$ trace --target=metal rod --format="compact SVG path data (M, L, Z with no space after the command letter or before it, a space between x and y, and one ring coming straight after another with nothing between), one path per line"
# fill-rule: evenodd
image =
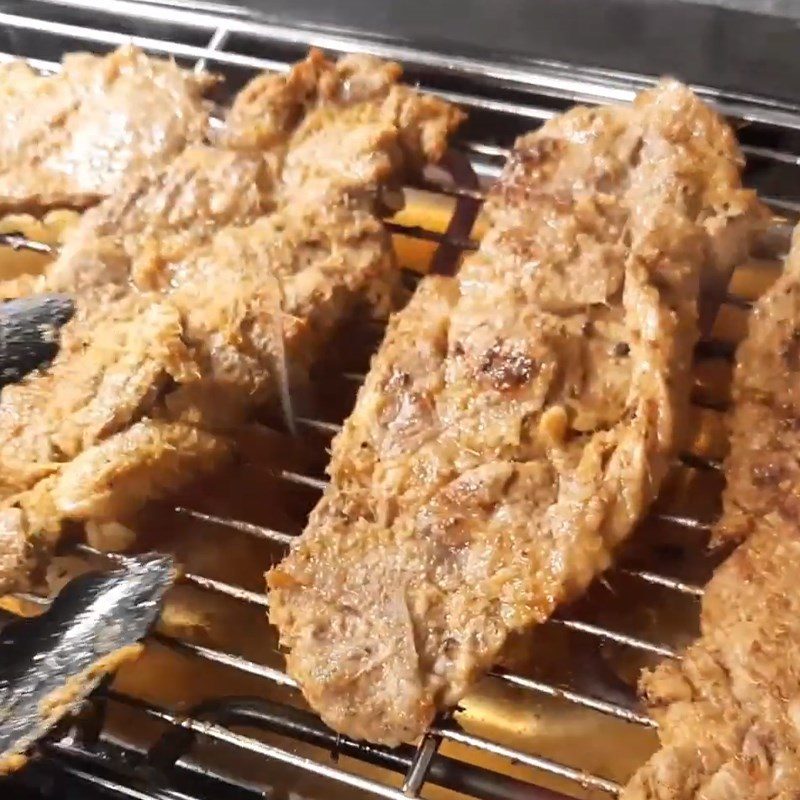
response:
M511 685L543 694L553 698L566 700L570 702L631 723L648 727L657 727L655 721L645 715L620 705L595 698L566 688L556 687L541 681L500 670L492 670L488 675Z
M643 580L649 583L690 595L701 597L704 593L703 587L685 582L647 570L620 568L617 570L623 574Z
M288 64L284 62L226 52L213 51L207 48L143 36L127 34L97 28L87 27L43 19L38 19L21 15L0 12L0 26L17 29L31 29L86 41L117 46L132 44L146 50L190 59L196 62L199 59L255 69L282 72L288 70Z
M581 770L576 769L547 758L527 753L448 726L449 727L435 727L431 730L445 739L482 750L493 754L575 782L586 788L597 789L616 796L621 789L620 785L614 782Z
M259 525L247 522L197 511L181 506L176 506L174 511L198 520L228 527L260 538L278 542L289 546L297 537L289 534Z
M206 46L207 51L215 52L220 50L228 38L230 33L225 26L220 26L215 30ZM198 74L206 70L207 58L201 57L196 62L194 66L194 72Z
M613 631L591 623L570 619L557 617L549 619L549 624L567 628L604 639L636 649L656 655L669 658L677 658L678 654L670 647L653 643L635 636Z
M242 657L222 651L182 640L165 634L156 632L152 635L153 639L171 648L199 657L204 660L230 667L239 671L266 679L273 683L297 690L298 686L295 680L280 670L256 663Z
M0 235L0 246L9 247L14 250L25 250L47 255L52 255L57 249L43 242L32 240L25 236L19 233L4 233Z

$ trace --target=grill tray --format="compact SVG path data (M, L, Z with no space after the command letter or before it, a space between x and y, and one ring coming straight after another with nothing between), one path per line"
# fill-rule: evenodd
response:
M716 320L697 350L693 447L679 459L657 505L617 567L597 582L586 597L535 633L514 643L507 658L451 716L440 718L418 746L389 749L355 743L330 731L305 708L282 664L266 622L260 571L280 556L323 486L325 448L347 412L382 330L371 325L348 331L320 371L320 391L300 420L302 441L294 448L264 431L264 444L247 445L243 471L189 494L178 508L156 509L141 543L173 549L187 566L173 609L197 606L211 616L208 624L167 617L142 660L97 692L89 709L72 727L42 746L42 757L6 785L38 797L229 798L407 797L554 800L566 797L614 797L629 774L655 746L654 723L637 707L632 687L641 666L675 654L695 633L698 598L715 562L702 549L717 509L725 444L722 426L734 342L741 337L749 304L780 270L772 252L737 271L727 294L716 303ZM487 183L498 174L514 137L577 102L624 102L649 81L645 78L541 63L518 67L262 23L254 17L225 10L191 10L123 0L32 0L0 9L0 59L21 56L43 71L57 70L62 53L81 48L103 52L129 40L152 53L173 55L180 63L222 72L232 93L259 69L282 70L314 44L334 53L365 51L402 61L407 79L464 107L471 113L445 165L409 191L410 209L391 223L402 262L428 262L430 269L452 271L463 251L475 246L469 235ZM748 160L746 177L781 218L793 222L800 212L800 109L765 98L737 96L699 87L701 93L737 123ZM81 543L64 552L64 564L110 564L115 559ZM29 236L0 236L0 245L47 253L48 246ZM15 600L32 613L48 600L21 594ZM214 553L224 553L234 564L215 564Z

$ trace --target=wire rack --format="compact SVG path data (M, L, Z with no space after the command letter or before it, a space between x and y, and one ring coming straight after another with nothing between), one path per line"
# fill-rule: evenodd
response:
M653 747L655 723L636 706L631 680L642 664L677 656L678 647L690 636L697 603L714 562L702 556L704 539L715 513L721 481L719 454L702 447L702 436L675 466L676 484L696 482L704 501L688 509L677 492L667 491L643 525L638 545L580 601L546 625L537 647L567 655L543 670L498 666L482 684L484 696L506 698L499 708L531 709L534 718L576 710L583 734L570 734L570 748L550 748L540 734L511 733L495 720L491 725L465 699L465 708L438 719L418 745L390 749L358 743L333 733L303 706L295 685L276 662L198 641L195 636L158 631L148 646L216 669L213 688L198 703L193 696L162 704L116 684L102 686L76 724L42 746L42 757L12 784L56 797L93 792L117 797L148 798L358 797L363 796L554 800L567 796L614 797L628 770ZM232 92L257 70L284 70L312 44L333 52L369 52L403 62L409 80L466 108L471 113L446 167L427 176L420 188L452 198L459 209L439 231L392 221L393 233L429 244L431 270L453 270L461 253L476 246L469 236L487 183L499 172L513 138L576 102L625 102L650 79L535 62L525 67L441 56L411 48L268 24L220 6L166 8L157 2L29 0L0 6L0 59L23 57L41 71L56 71L63 52L78 49L104 51L129 41L150 52L171 55L185 65L222 71ZM747 179L784 219L793 219L800 210L800 199L792 193L800 183L800 110L762 98L718 94L706 86L697 89L737 124L748 160ZM324 454L364 376L367 347L359 364L336 362L317 407L327 410L298 418L305 449L314 450L310 469L272 463L269 476L280 496L302 494L307 508L324 487ZM257 514L218 513L188 503L172 509L187 538L197 526L264 543L277 558L303 524L267 526ZM725 395L708 389L730 365L731 342L709 333L697 349L696 414L714 420L724 411ZM186 570L180 584L224 600L246 614L258 613L266 639L268 597L253 587L214 576L214 570ZM616 772L581 748L599 731L633 752ZM718 308L717 322L747 311L752 297L728 293ZM0 245L48 254L49 246L18 234L4 234ZM94 563L111 563L121 558L78 543L71 553ZM248 696L230 696L227 687L243 676L250 682ZM21 601L44 607L48 599L22 594ZM362 336L374 345L380 340L380 327ZM125 737L130 729L147 730L146 736Z

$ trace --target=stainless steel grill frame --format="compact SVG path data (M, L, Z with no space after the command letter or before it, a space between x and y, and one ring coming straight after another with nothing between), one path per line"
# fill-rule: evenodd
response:
M130 41L152 53L172 55L183 63L227 73L235 87L256 70L284 70L312 44L333 53L366 52L400 61L422 89L446 97L473 113L446 174L433 174L423 187L454 196L464 207L445 233L393 225L395 231L436 243L433 269L451 269L460 253L475 246L467 237L482 197L481 186L497 174L515 134L534 127L574 102L627 102L650 79L541 62L528 68L447 57L417 49L268 24L215 3L189 9L127 0L32 0L0 7L0 58L24 57L39 70L56 72L61 52L77 49L106 49ZM262 796L261 788L209 770L192 757L192 744L198 736L315 774L332 784L387 798L419 797L427 785L440 785L470 796L491 799L555 800L566 796L438 751L443 740L556 775L599 796L616 796L621 786L600 775L464 732L451 716L440 718L418 745L390 750L349 741L329 730L309 712L261 700L216 697L187 713L155 706L106 687L96 692L91 714L65 736L43 745L43 758L30 772L37 787L50 786L57 797L66 784L116 797L180 800L193 797L248 798ZM698 86L699 93L742 126L743 147L750 162L747 177L780 216L792 219L800 212L800 195L792 193L800 177L800 109L762 97L726 94ZM649 729L656 725L633 704L592 694L498 669L489 678ZM136 752L104 736L102 718L106 703L122 704L141 716L166 723L169 729L148 752ZM671 646L566 613L549 624L658 658L679 657ZM295 683L283 672L224 651L157 634L158 643L289 688ZM702 595L702 586L647 568L621 566L614 573L695 600ZM185 573L180 580L206 591L222 594L240 603L266 609L267 596L198 574ZM288 546L293 534L180 507L179 513ZM323 754L350 756L404 775L400 789L357 775ZM237 731L243 726L272 732L321 748L317 761ZM656 510L651 518L696 532L699 546L709 522ZM302 430L334 435L339 424L310 416L297 419ZM318 477L282 470L280 479L318 491L325 485ZM48 252L48 246L14 234L0 236L0 245ZM720 464L688 452L680 458L691 470L718 471ZM77 545L79 553L111 562L122 558ZM747 301L730 295L723 302L747 308ZM704 342L697 355L718 351L713 342ZM48 600L25 594L22 599L44 605ZM346 378L359 383L364 375L347 372Z

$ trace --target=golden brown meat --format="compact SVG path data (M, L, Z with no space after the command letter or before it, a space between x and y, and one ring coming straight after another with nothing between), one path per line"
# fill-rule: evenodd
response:
M798 460L800 421L800 365L796 357L800 332L800 237L797 233L783 275L757 303L750 320L748 334L740 346L734 384L731 449L725 465L728 482L723 496L724 512L713 533L716 541L747 538L714 575L703 598L701 638L687 650L680 662L668 662L642 678L643 695L660 724L661 748L635 776L623 797L629 800L788 800L800 796L800 598L796 588L800 565L800 470Z
M670 662L643 676L643 694L660 726L661 749L637 773L621 797L625 800L792 800L800 795L800 595L797 591L797 576L800 572L800 536L796 520L781 519L773 522L761 519L749 537L718 570L705 591L702 615L702 637L684 653L681 662Z
M62 346L52 365L3 392L0 407L0 490L8 550L32 561L25 544L44 531L44 545L56 538L64 520L108 520L135 510L148 498L169 492L217 463L228 451L226 434L244 421L255 406L274 401L287 382L304 373L331 329L360 302L387 309L395 284L391 242L375 211L377 190L425 162L439 157L460 114L442 101L431 101L393 83L396 71L371 58L345 59L335 65L316 52L287 75L256 78L266 109L259 132L272 149L193 146L160 172L142 178L86 215L40 284L76 293L77 317L63 328ZM237 99L223 133L241 138L241 105ZM324 140L330 145L323 165L317 145ZM368 75L388 72L393 80L370 81ZM248 113L254 113L252 89L245 89ZM0 574L0 583L12 582L19 573ZM276 98L296 109L283 115ZM264 134L268 120L277 120L270 136Z
M181 69L172 61L151 58L127 45L104 57L80 53L65 56L61 72L52 76L41 75L20 61L0 66L0 211L18 208L42 208L52 206L86 207L120 188L128 175L153 171L181 152L188 143L200 143L207 133L209 106L202 97L216 80L211 76Z
M797 520L800 513L800 360L800 234L795 232L794 243L783 274L758 302L750 318L747 336L738 349L733 388L734 409L730 419L731 449L725 467L729 489L724 493L724 514L714 531L715 541L739 540L748 536L762 518Z
M438 709L453 706L492 663L511 632L546 620L559 604L577 595L610 562L615 546L629 534L655 494L684 428L700 272L742 254L747 228L759 214L753 194L741 189L739 152L731 131L684 87L668 80L640 97L632 108L574 109L519 140L487 206L489 229L478 251L465 262L457 279L427 278L407 308L394 318L353 411L333 449L330 486L286 560L268 574L271 619L288 651L287 664L310 703L332 727L353 737L391 744L418 737Z

